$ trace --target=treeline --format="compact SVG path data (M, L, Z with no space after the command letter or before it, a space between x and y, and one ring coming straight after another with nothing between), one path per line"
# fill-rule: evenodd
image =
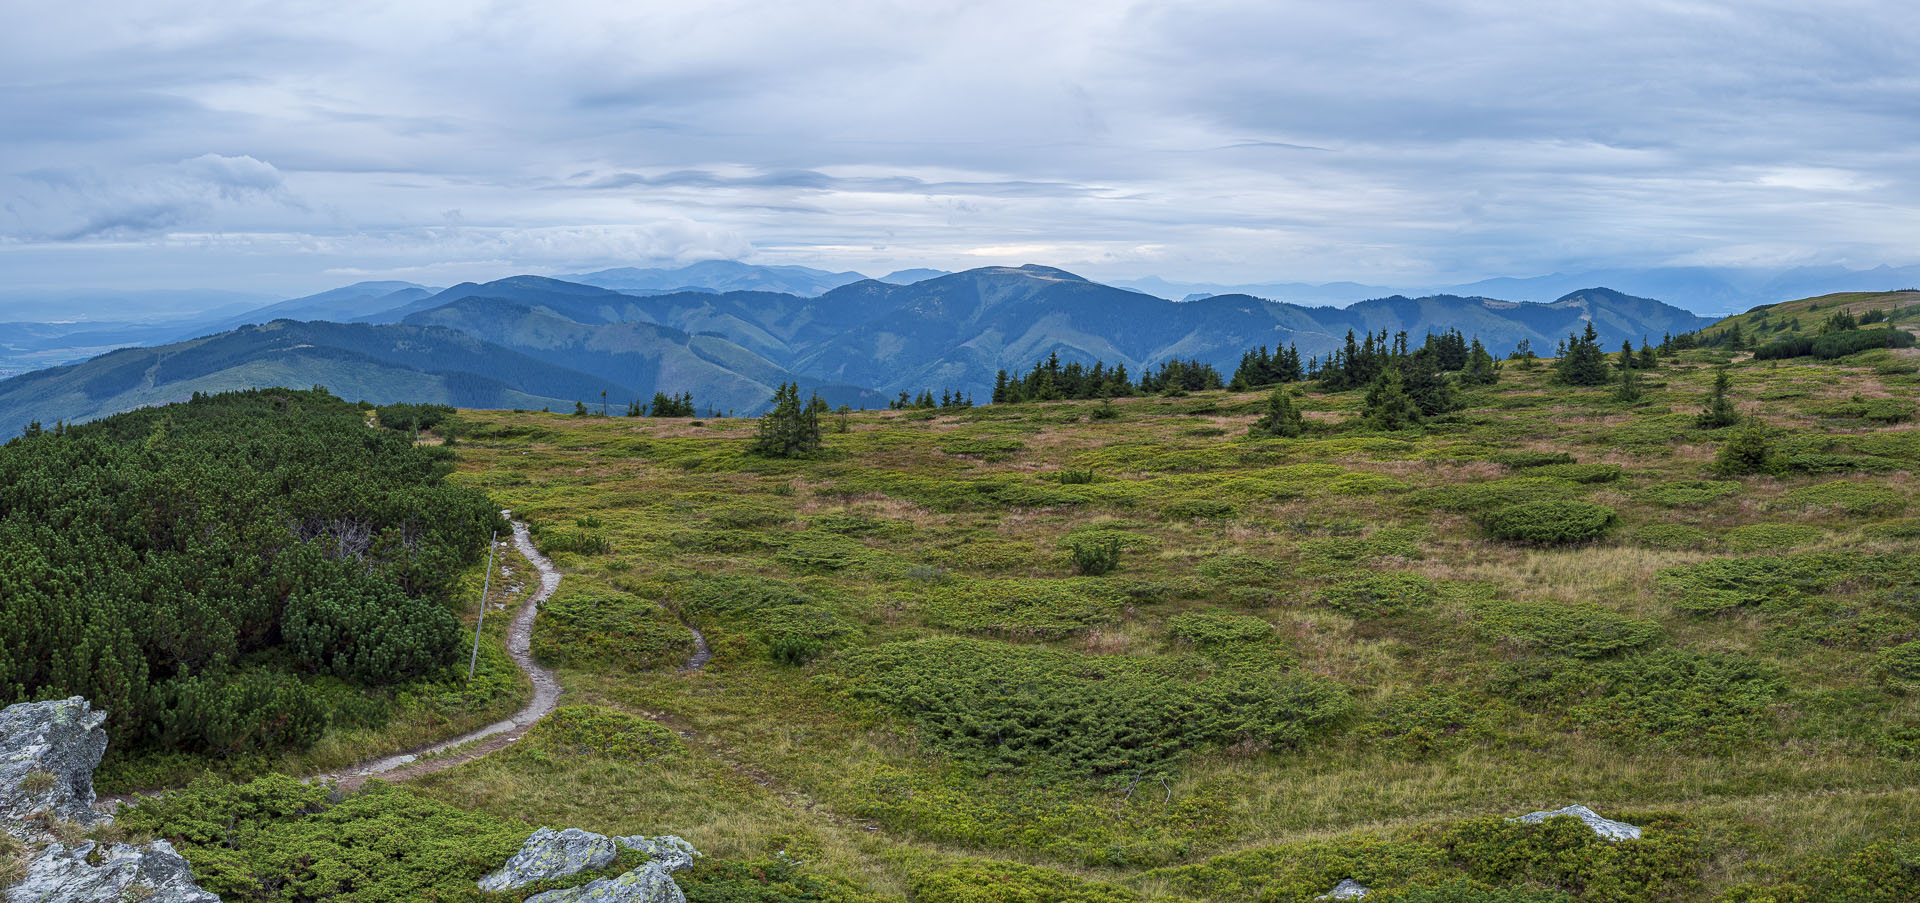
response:
M502 526L493 505L478 491L449 484L450 452L418 446L399 430L369 429L362 408L315 390L270 389L208 396L51 431L32 429L0 448L0 695L7 702L82 694L109 713L116 742L207 752L239 752L305 745L318 737L332 714L313 677L328 676L365 687L388 685L447 667L457 657L461 630L446 601L460 571L480 560L490 531ZM416 426L415 412L395 411L394 423Z
M998 371L992 396L992 403L1005 403L1126 397L1143 394L1220 389L1225 385L1218 370L1211 365L1197 360L1170 360L1156 369L1149 367L1135 383L1122 362L1110 368L1101 360L1089 367L1078 362L1062 363L1056 351L1024 374L1011 374L1005 369Z

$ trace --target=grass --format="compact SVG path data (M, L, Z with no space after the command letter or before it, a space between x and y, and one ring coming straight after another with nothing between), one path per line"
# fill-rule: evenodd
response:
M771 461L746 454L751 421L711 419L698 429L646 420L472 410L457 475L529 520L567 578L533 644L557 668L568 706L665 727L643 750L557 755L540 742L424 778L407 791L502 820L687 837L713 860L688 882L691 899L715 899L743 873L833 899L1002 900L1305 900L1330 888L1341 869L1374 876L1386 893L1456 881L1584 899L1713 899L1741 885L1819 884L1820 869L1900 839L1920 807L1920 706L1892 649L1920 639L1920 533L1911 519L1920 446L1912 421L1861 416L1852 398L1912 397L1912 377L1879 361L1733 363L1735 403L1775 428L1789 465L1774 474L1723 479L1708 468L1734 430L1700 430L1691 422L1724 355L1696 351L1650 374L1640 403L1616 403L1607 388L1565 390L1517 368L1424 431L1372 435L1356 427L1359 392L1300 396L1310 431L1300 439L1244 439L1264 393L1123 399L1095 418L1097 402L988 406L927 416L861 412L812 459ZM1336 692L1339 718L1284 737L1216 726L1182 739L1151 769L1061 767L1055 754L993 758L993 749L1112 748L1101 711L1165 704L1165 718L1243 711L1205 695L1254 673ZM1651 842L1632 855L1586 845L1577 833L1510 831L1500 817L1578 802L1649 825ZM1611 511L1565 546L1528 534L1504 541L1480 526L1514 505L1548 505L1532 515ZM968 708L1001 692L1048 700L1063 717L1022 720ZM1825 568L1803 579L1756 579L1740 561L1803 559ZM1082 576L1071 550L1110 542L1121 551L1111 572ZM701 628L716 654L703 672L682 672L687 622ZM1534 850L1525 869L1498 865L1500 844ZM926 691L918 682L978 684L971 695ZM971 730L1024 730L1019 746Z

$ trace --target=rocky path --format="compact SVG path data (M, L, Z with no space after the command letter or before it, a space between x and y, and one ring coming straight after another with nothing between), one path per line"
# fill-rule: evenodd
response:
M681 668L682 671L701 671L712 657L712 651L703 633L688 623L687 628L692 634L695 650Z
M562 576L534 546L524 522L512 522L514 544L540 575L540 588L521 606L510 627L507 648L514 662L531 680L535 693L527 705L511 717L420 750L362 763L340 772L313 776L310 781L337 781L344 789L353 790L375 775L387 781L405 781L478 759L508 746L556 708L561 689L552 673L535 662L530 651L530 639L538 608L557 590Z

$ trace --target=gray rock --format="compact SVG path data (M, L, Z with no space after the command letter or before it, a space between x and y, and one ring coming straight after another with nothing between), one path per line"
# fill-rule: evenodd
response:
M1315 900L1331 900L1335 901L1348 900L1355 900L1365 898L1371 890L1357 881L1349 878L1341 880L1329 893L1318 896Z
M1532 824L1541 822L1548 818L1560 816L1570 816L1578 818L1603 839L1615 842L1639 839L1643 833L1639 827L1626 823L1606 819L1587 807L1580 805L1573 805L1558 810L1548 811L1537 811L1509 820Z
M527 899L526 903L686 903L684 894L674 881L664 863L652 861L614 878L596 880L581 886L544 892Z
M156 840L143 847L119 844L109 847L97 867L87 861L95 846L91 841L72 848L53 842L32 861L26 880L3 891L6 903L121 903L128 900L141 900L147 903L220 903L219 897L198 887L185 860L165 840Z
M479 888L489 891L501 891L521 888L541 881L571 876L580 872L605 867L617 857L618 850L614 841L606 836L574 828L558 831L543 827L534 832L502 868L480 879Z
M691 867L695 857L700 855L689 842L677 836L668 835L649 838L641 835L631 835L612 838L619 846L646 854L652 862L660 864L668 873Z
M47 839L36 821L28 819L38 814L88 827L109 820L94 808L95 796L91 775L103 756L108 740L103 724L107 714L93 711L86 698L76 697L62 700L17 704L0 711L0 824L13 836L29 840Z

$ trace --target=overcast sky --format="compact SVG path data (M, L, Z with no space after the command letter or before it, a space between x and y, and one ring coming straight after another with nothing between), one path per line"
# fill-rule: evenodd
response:
M211 287L293 294L371 277L443 284L504 275L727 258L864 270L1042 262L1101 278L1426 284L1611 266L1917 263L1920 257L1920 20L1911 2L1414 2L925 0L301 3L8 0L0 43L0 285Z

